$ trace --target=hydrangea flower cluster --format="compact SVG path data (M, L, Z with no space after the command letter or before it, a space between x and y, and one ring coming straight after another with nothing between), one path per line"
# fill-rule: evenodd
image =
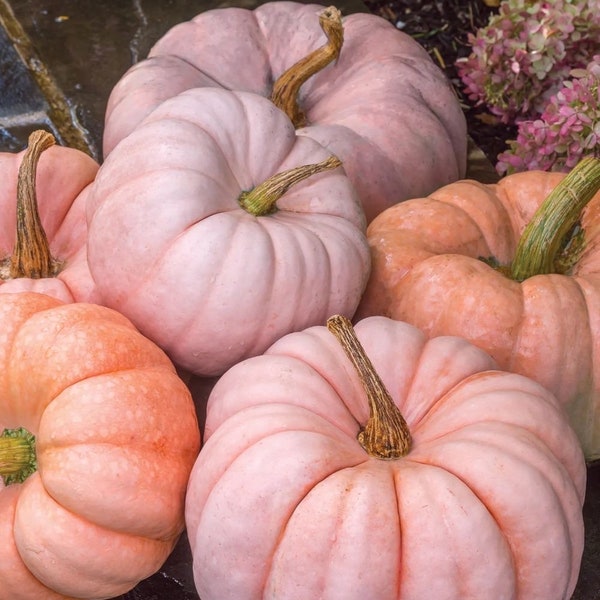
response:
M600 155L600 55L596 55L585 69L576 69L571 72L570 79L565 80L557 93L550 98L539 119L521 121L518 125L517 139L508 142L509 150L499 155L495 170L502 175L520 171L536 169L547 171L567 171L574 167L584 156Z
M557 0L543 1L521 0L502 0L498 13L491 16L487 26L470 35L468 40L472 54L456 61L457 72L464 85L467 96L479 105L486 105L489 111L506 123L523 118L534 118L541 114L549 97L556 92L573 68L584 68L598 50L600 35L600 6L598 0Z

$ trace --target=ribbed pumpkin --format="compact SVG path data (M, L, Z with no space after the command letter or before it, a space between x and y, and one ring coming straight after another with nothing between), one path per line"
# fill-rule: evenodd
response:
M276 1L263 4L253 10L233 7L205 11L190 21L176 25L157 42L146 59L133 66L113 88L107 106L104 134L104 152L107 156L157 105L186 89L207 86L254 92L270 98L291 117L300 134L315 139L340 158L363 203L368 220L397 200L427 193L465 175L467 142L465 118L457 98L445 76L419 43L384 19L372 14L352 14L342 18L337 8L296 2Z
M282 335L323 321L333 312L354 315L369 275L370 261L364 214L355 191L339 160L311 138L297 135L287 116L261 95L213 88L196 88L164 102L106 158L93 185L88 202L88 264L104 303L128 316L141 331L168 352L177 365L200 376L220 375L237 361L262 352Z
M188 477L200 445L199 429L190 393L164 352L139 333L125 317L105 307L86 303L63 303L44 294L24 292L0 295L0 547L0 599L5 600L61 600L65 598L106 599L126 592L161 567L184 529L184 498Z
M564 174L536 171L514 174L488 186L469 179L441 188L429 196L400 203L388 209L369 225L368 236L374 263L371 276L356 318L379 314L410 322L432 336L449 334L464 337L494 356L501 368L527 375L548 388L565 404L589 460L600 458L600 195L595 192L600 185L600 160L585 160L565 178Z
M354 335L347 319L335 315L328 323L283 337L264 354L237 364L217 381L208 402L204 444L191 474L186 503L186 524L192 551L195 581L201 600L366 600L421 600L427 598L439 600L569 600L576 584L583 548L582 508L586 471L580 445L556 399L538 384L522 376L498 370L491 357L459 337L428 338L414 326L379 316L357 322Z

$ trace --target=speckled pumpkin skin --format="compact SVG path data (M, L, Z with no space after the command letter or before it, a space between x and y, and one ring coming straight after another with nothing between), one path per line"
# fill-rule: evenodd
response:
M600 194L594 197L583 212L581 223L587 243L576 264L568 274L537 275L519 283L506 277L478 259L494 256L500 264L511 264L522 231L542 202L563 178L564 174L533 171L503 177L499 183L487 185L471 180L460 181L441 188L427 197L406 201L389 208L370 224L368 234L373 262L371 276L357 313L357 318L373 315L383 315L412 323L430 335L456 335L466 338L493 356L501 367L531 377L552 391L567 408L573 425L579 436L589 461L600 458L600 280Z
M171 552L184 527L184 496L189 473L199 450L200 436L191 394L162 350L141 335L123 316L107 308L87 303L64 304L46 295L24 292L0 296L0 429L23 427L35 435L38 469L22 483L0 484L0 596L2 600L60 600L64 598L105 599L127 592L141 580L157 571Z

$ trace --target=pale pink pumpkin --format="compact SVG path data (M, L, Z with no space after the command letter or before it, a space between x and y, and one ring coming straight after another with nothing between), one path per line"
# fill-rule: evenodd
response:
M457 98L445 76L419 43L378 15L358 13L343 18L343 44L337 53L325 53L331 62L309 77L296 95L304 120L298 123L298 133L316 140L341 159L363 203L368 220L396 201L427 193L464 175L466 167L467 136L465 119ZM130 68L112 90L107 106L103 144L106 157L158 104L186 89L205 86L247 91L271 97L274 86L285 71L328 42L318 20L325 12L328 18L336 15L335 7L275 0L252 10L236 7L207 10L190 21L177 24L154 45L148 57Z
M103 302L128 316L143 333L162 347L179 366L201 376L219 375L240 359L261 353L281 335L324 321L333 312L353 315L360 300L370 269L365 219L357 194L342 167L329 168L291 186L273 203L270 193L259 193L261 203L268 199L266 212L246 205L246 192L259 192L263 183L290 170L324 162L339 166L327 150L308 137L298 136L286 115L268 100L255 94L212 88L197 88L164 102L106 158L96 178L88 203L88 263Z
M60 600L64 598L107 599L126 592L161 567L184 529L184 497L189 474L200 447L200 434L191 395L164 352L137 331L127 319L111 309L88 303L63 303L45 294L25 292L0 295L0 500L0 599L5 600Z
M88 269L86 248L87 232L85 205L90 186L100 166L88 155L77 149L55 145L53 136L45 131L35 131L29 139L29 148L18 153L0 152L0 282L0 293L23 291L31 291L48 294L67 302L80 301L94 302L98 300L94 284ZM32 205L37 207L38 219L35 224L26 225L30 231L37 229L37 234L45 236L44 243L30 234L20 251L19 268L10 273L10 261L14 259L17 234L17 197L21 195L30 194ZM40 251L50 253L46 258L49 267L46 271L38 269L39 260L33 260L23 253L31 252L36 259L40 259ZM28 218L33 218L31 204L24 211ZM23 180L19 184L19 171ZM45 243L47 247L39 249Z
M522 376L498 370L489 355L459 337L428 338L414 326L382 317L371 317L356 324L356 334L392 399L376 405L387 416L374 419L362 380L338 341L326 327L318 326L283 337L263 355L237 364L219 379L208 401L204 444L191 474L186 502L186 524L194 560L195 584L202 600L304 600L309 597L324 600L392 600L569 599L577 581L584 544L582 515L586 470L579 443L555 397L538 384ZM391 434L389 444L365 443L370 432ZM385 394L374 375L368 393Z

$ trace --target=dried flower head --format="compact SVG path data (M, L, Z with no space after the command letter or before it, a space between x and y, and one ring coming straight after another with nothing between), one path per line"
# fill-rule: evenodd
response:
M500 5L498 14L492 15L487 26L470 35L468 40L471 47L471 55L457 60L456 67L468 97L479 105L484 105L503 122L507 123L520 118L531 118L540 115L549 97L555 93L573 68L583 68L599 50L600 38L600 0L556 0L550 1L504 0Z
M499 155L496 169L499 174L508 174L513 172L536 169L547 171L567 171L574 167L583 157L591 155L600 155L600 55L596 55L585 69L575 69L571 71L570 78L564 81L561 88L550 98L539 119L522 121L518 124L517 139L508 142L509 150Z

